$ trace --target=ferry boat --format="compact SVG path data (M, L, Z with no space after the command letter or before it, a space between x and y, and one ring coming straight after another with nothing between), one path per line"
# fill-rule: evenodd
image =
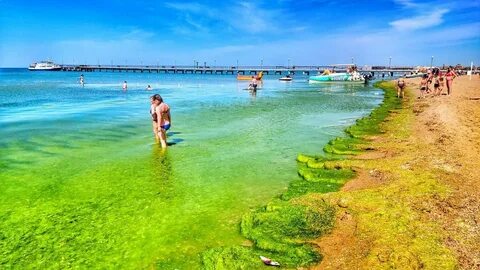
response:
M337 67L342 67L347 69L347 72L341 72L337 73L333 71L332 73L328 68L322 74L314 76L309 76L309 82L312 83L365 83L366 81L364 77L358 72L356 66L352 64L341 64L337 65L333 65L333 70Z
M56 64L51 61L42 61L40 62L36 62L31 64L28 69L31 71L56 71L61 70L62 67L60 65Z

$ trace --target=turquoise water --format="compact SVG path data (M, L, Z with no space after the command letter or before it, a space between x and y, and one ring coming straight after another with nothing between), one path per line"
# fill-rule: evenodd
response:
M323 145L360 117L365 115L382 101L382 92L369 86L309 85L306 77L297 76L292 83L279 82L277 77L267 75L262 88L254 98L245 89L247 82L237 82L234 76L220 75L180 75L137 73L84 73L86 84L82 89L76 82L81 73L65 72L34 72L2 69L0 73L0 195L0 266L66 268L70 267L188 269L201 267L199 254L211 247L241 244L244 240L238 232L238 223L243 213L264 203L287 187L290 181L297 179L296 155L300 153L315 154L321 152ZM173 124L168 139L172 146L162 152L154 142L149 113L149 95L159 92L172 109ZM123 80L128 80L129 88L127 94L120 91ZM154 91L144 91L148 83Z

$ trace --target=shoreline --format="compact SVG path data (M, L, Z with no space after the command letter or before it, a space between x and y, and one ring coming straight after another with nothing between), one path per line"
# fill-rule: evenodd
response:
M202 254L202 261L205 269L256 269L264 266L257 257L261 255L269 257L287 267L308 267L320 262L322 257L314 240L331 232L334 227L336 212L336 205L325 201L321 196L333 192L337 192L349 180L355 177L356 171L349 167L340 167L335 164L349 158L344 155L356 154L371 150L367 146L371 136L382 133L379 126L392 111L398 109L401 104L391 89L384 89L384 101L367 116L356 120L355 124L346 128L344 136L334 138L325 146L323 155L313 157L299 154L297 158L299 179L292 181L286 191L270 200L267 205L244 215L240 225L240 232L246 239L244 246L222 247L208 250ZM314 194L320 197L310 196Z

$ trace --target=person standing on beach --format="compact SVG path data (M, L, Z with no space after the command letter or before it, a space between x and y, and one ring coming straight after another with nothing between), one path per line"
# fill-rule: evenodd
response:
M397 81L397 98L400 98L400 95L403 99L404 98L404 94L405 82L403 78L399 78Z
M154 94L155 106L156 104L155 110L157 117L157 126L158 134L162 148L167 148L166 136L166 131L170 129L171 125L171 118L170 109L169 105L164 102L162 97L158 94L156 94L155 96Z
M158 127L157 120L158 118L156 112L156 105L157 107L156 101L160 96L157 94L150 97L150 101L151 105L150 106L150 114L152 118L152 124L153 132L155 137L155 141L158 143L160 140L160 138L158 132Z
M426 74L424 74L420 83L420 98L424 98L425 96L426 91L428 83L428 75Z
M445 74L447 90L447 94L450 95L452 91L452 87L453 79L458 76L457 75L453 70L450 66L447 70L447 73Z
M122 88L125 93L128 89L127 81L124 81Z

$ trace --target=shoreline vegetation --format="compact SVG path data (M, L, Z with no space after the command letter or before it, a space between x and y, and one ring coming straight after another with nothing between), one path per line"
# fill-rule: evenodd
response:
M259 259L260 255L266 256L280 262L282 266L286 268L307 267L320 263L323 257L315 241L319 238L332 232L335 225L339 210L347 207L349 199L341 198L335 203L331 199L327 199L327 194L337 194L343 185L358 174L356 168L350 165L350 156L368 152L374 149L370 144L372 136L383 134L382 124L390 114L398 113L402 108L402 101L396 98L396 92L393 82L381 82L374 85L384 90L384 101L367 116L357 120L355 124L347 128L345 136L332 139L324 148L324 155L310 156L299 154L297 158L299 179L292 181L285 192L274 198L266 205L243 215L240 227L240 232L247 240L242 246L224 247L209 249L201 255L204 268L209 269L256 269L264 267Z

